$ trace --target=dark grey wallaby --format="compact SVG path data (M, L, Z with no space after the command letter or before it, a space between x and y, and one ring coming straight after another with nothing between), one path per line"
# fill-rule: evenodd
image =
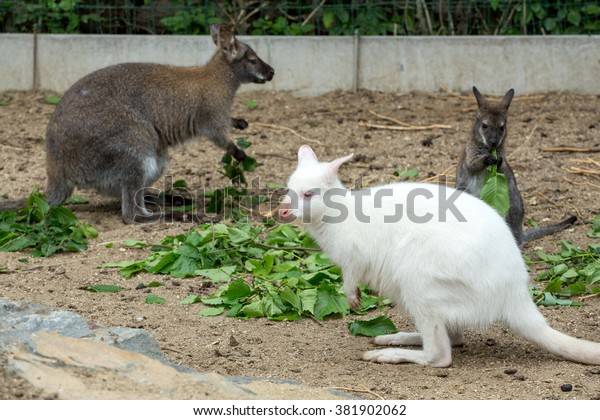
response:
M523 232L524 207L514 174L506 159L505 150L506 143L508 110L514 95L514 90L510 89L499 103L494 104L487 101L474 86L473 92L478 104L478 108L470 139L465 147L458 163L456 177L456 188L464 190L473 195L479 197L482 189L488 166L496 164L499 172L503 173L506 177L508 182L510 207L505 219L511 230L518 244L522 245L531 241L556 232L574 223L577 219L574 215L559 223L549 226L536 228ZM497 159L491 155L494 149L497 153Z
M75 186L82 188L95 188L104 194L120 197L122 201L122 215L125 223L144 222L160 219L161 215L149 212L144 205L144 190L160 177L168 161L168 148L200 136L206 137L241 161L247 156L230 139L231 128L247 128L246 120L231 118L231 110L235 93L242 83L264 83L273 79L274 70L259 58L249 46L236 40L231 27L211 25L211 36L218 49L206 65L198 67L182 67L143 63L126 63L103 68L80 79L66 92L52 115L46 133L47 179L46 198L50 205L59 205L70 196Z

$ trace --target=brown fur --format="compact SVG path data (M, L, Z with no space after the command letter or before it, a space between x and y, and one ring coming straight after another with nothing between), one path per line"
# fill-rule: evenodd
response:
M272 79L275 71L261 60L249 46L237 41L230 28L213 25L210 32L218 49L206 65L198 67L181 67L141 63L126 63L108 67L92 73L79 80L66 92L50 120L46 136L47 181L46 196L50 205L59 205L70 196L74 187L98 189L101 193L121 197L123 221L127 223L156 220L161 214L151 214L144 206L143 191L160 177L168 161L168 148L199 136L207 137L215 144L231 153L238 160L243 160L246 156L230 139L231 127L246 128L247 122L230 116L235 93L242 83L264 83Z

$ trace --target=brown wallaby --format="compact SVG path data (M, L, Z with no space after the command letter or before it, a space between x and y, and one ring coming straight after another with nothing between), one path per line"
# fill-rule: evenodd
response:
M247 121L230 117L235 93L242 83L264 83L273 79L274 70L257 56L251 47L236 40L231 27L211 25L211 36L218 49L206 65L198 67L180 67L146 63L125 63L103 68L80 79L65 93L50 119L46 135L47 180L46 199L50 205L59 205L70 196L75 186L82 188L95 188L104 194L121 197L124 223L153 221L163 216L147 210L144 204L144 190L160 177L168 161L168 148L198 136L208 137L213 143L229 152L240 162L247 155L230 140L231 127L247 128Z
M478 104L478 108L470 139L466 145L458 163L456 175L456 188L463 190L479 198L489 165L497 165L498 171L506 176L508 184L510 208L505 218L518 244L522 245L531 241L556 232L572 224L578 219L574 215L557 224L533 229L523 232L524 207L514 174L506 159L505 151L507 128L508 109L514 95L514 89L510 89L499 103L495 104L488 102L474 86L473 92ZM496 150L496 159L491 153Z

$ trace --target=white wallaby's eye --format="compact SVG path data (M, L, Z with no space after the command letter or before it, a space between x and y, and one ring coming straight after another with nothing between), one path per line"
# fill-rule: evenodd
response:
M314 192L310 190L303 192L303 197L306 199L310 199L312 196L313 198Z

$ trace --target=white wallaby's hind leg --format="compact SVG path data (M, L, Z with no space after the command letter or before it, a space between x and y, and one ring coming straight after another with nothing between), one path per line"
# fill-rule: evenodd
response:
M387 346L398 346L402 345L409 346L422 346L422 338L420 333L416 332L400 332L398 333L379 336L374 338L374 342L376 345ZM450 340L452 346L460 346L464 344L464 336L461 330L448 332Z
M373 342L377 345L386 346L398 346L402 345L411 346L422 346L422 341L421 334L417 332L399 332L392 334L384 335L375 337Z
M415 343L422 340L424 349L420 350L395 348L388 348L380 350L366 351L363 356L363 359L382 363L396 363L410 362L435 367L448 367L451 363L451 345L450 338L446 329L442 323L428 323L423 325L422 334L414 333L402 333L390 335L397 338L388 338L390 343L399 341ZM387 341L383 339L379 341Z

